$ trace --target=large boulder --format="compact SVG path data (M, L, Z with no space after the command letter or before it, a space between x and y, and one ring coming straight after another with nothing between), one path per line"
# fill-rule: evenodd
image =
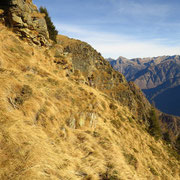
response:
M43 14L39 13L38 9L37 8L32 2L32 0L8 0L10 1L0 3L0 8L4 11L3 15L0 16L0 20L13 29L21 38L25 38L31 43L33 43L42 46L48 46L49 33L48 32L46 22L44 18Z

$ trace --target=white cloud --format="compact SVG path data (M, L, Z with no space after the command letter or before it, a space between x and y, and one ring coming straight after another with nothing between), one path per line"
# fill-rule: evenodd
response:
M116 0L110 0L114 6L117 10L118 13L129 14L137 16L141 16L141 18L146 17L144 16L148 16L165 17L172 9L172 8L169 4L165 3L158 3L158 1L153 3L154 2L149 2L147 1L141 2L129 0L120 0L122 1Z
M120 56L123 56L128 58L143 57L148 57L166 55L172 55L179 54L180 50L180 46L176 46L170 47L172 46L165 45L162 43L166 40L165 39L161 39L147 40L145 41L139 40L132 36L128 36L120 34L116 34L105 32L97 32L93 30L88 30L81 27L65 24L56 24L56 26L59 30L59 32L64 34L73 38L79 39L83 41L87 42L100 52L105 58L109 57L116 58Z

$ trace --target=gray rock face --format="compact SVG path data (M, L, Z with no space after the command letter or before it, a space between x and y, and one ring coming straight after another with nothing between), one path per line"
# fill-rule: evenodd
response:
M40 46L48 46L49 33L48 32L46 22L43 16L43 14L39 13L38 9L37 8L32 2L32 0L10 0L8 5L3 4L2 7L0 2L0 8L4 10L4 14L0 16L0 21L4 21L5 24L13 28L14 32L16 32L21 38L25 38L31 43L33 43Z

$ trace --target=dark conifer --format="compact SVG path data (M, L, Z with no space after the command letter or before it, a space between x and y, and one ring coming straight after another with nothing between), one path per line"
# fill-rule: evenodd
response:
M56 37L58 34L58 32L55 27L52 21L51 20L51 19L47 10L45 7L40 7L39 11L41 12L39 13L44 13L45 14L45 18L49 34L50 39L54 41L55 43L56 41Z
M150 134L156 138L157 139L161 138L162 136L162 132L160 127L158 115L157 116L156 110L153 106L150 113L149 124L150 122L149 130Z

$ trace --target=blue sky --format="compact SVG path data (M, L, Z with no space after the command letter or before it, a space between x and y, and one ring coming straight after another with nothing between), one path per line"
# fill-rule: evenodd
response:
M164 55L171 55L180 54L180 0L51 0L32 0L38 6L45 6L48 10L50 15L60 34L67 35L67 36L85 41L92 45L96 49L106 58L110 57L115 58L122 56L129 58L142 57L148 57Z

